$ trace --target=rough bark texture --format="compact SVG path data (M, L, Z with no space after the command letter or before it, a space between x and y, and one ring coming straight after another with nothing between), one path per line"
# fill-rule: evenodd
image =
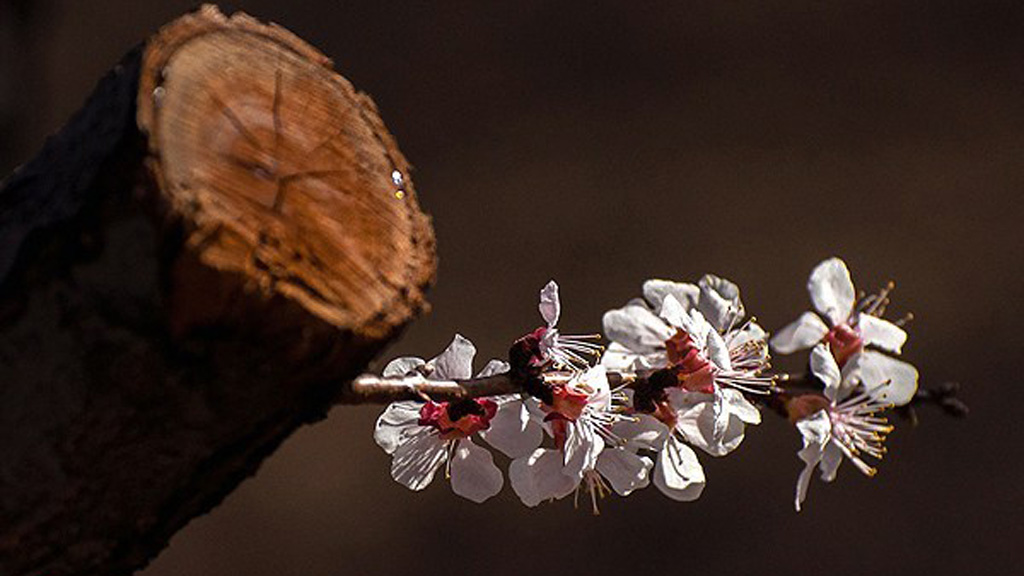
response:
M320 418L349 392L349 381L402 326L424 308L423 291L434 275L433 235L428 218L419 210L407 165L370 101L334 72L328 59L283 29L206 7L167 26L105 77L81 111L30 161L0 186L0 575L126 574L144 565L193 517L215 506L299 425Z

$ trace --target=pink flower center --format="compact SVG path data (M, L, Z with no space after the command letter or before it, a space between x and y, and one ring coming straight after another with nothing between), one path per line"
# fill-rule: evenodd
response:
M552 413L545 419L550 422L550 424L556 448L559 450L564 450L565 444L567 437L567 429L570 421L556 413Z
M513 370L528 372L543 367L548 361L542 348L542 343L548 331L547 327L540 327L521 337L515 341L509 352L509 359Z
M863 349L863 341L858 331L847 324L843 323L836 326L829 331L822 341L829 345L837 363L841 366L853 355Z
M691 336L683 330L677 330L676 334L664 342L670 367L674 370L680 387L692 392L714 393L714 367L704 355L699 347L695 345Z
M550 423L556 446L559 450L564 448L569 423L578 420L581 416L589 400L589 394L562 384L552 385L552 404L542 404L542 408L548 413L544 420Z
M466 438L479 431L488 429L497 409L496 403L488 399L469 399L451 403L445 402L440 403L428 402L421 407L419 423L422 426L429 426L438 430L442 439L446 440Z
M655 404L656 407L654 411L651 415L664 424L671 430L674 430L678 421L677 413L671 407L668 401L663 400Z
M794 424L814 414L823 409L827 409L832 405L825 397L819 394L812 393L797 396L786 400L784 405L789 421Z
M574 421L580 417L587 404L589 397L587 393L569 387L564 385L559 384L552 386L552 392L553 400L551 405L546 407L550 412L548 419L559 418L563 418L567 420Z

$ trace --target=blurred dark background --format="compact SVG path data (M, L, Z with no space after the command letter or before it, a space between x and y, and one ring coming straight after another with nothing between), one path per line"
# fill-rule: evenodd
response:
M906 357L920 368L926 386L957 379L974 413L964 422L924 408L917 429L901 422L879 475L870 481L845 464L835 484L813 483L805 512L792 511L799 437L771 414L729 459L702 458L710 482L700 502L672 503L652 488L625 499L605 499L600 518L565 501L526 510L509 490L481 507L454 496L443 480L415 495L389 479L389 459L370 438L378 407L338 407L326 421L302 429L219 507L181 531L143 576L265 576L370 574L686 573L910 574L1019 573L1024 499L1024 466L1015 414L1021 407L1024 297L1024 4L1010 1L796 1L676 3L592 2L282 2L253 0L227 5L282 24L334 58L338 70L373 98L412 163L422 204L435 218L441 263L431 312L386 354L431 355L443 349L456 329L474 340L485 358L502 354L510 340L537 324L536 291L552 276L562 284L564 330L597 330L601 313L635 295L646 276L693 279L710 270L739 282L748 308L769 328L779 328L809 306L804 284L813 264L835 253L847 259L862 290L897 280L894 313L915 312ZM0 174L23 162L76 110L101 74L156 28L194 6L192 2L0 0Z

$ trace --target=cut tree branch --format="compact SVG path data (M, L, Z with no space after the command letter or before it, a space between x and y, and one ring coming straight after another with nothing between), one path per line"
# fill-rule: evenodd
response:
M382 404L398 401L415 400L442 402L484 397L524 393L523 387L508 372L488 376L455 380L431 380L418 375L390 378L367 374L360 375L352 381L349 403ZM900 415L916 421L912 407L933 403L952 417L966 417L969 412L967 405L955 396L960 387L954 383L947 383L935 388L920 387L906 407L896 407ZM778 377L771 395L793 395L822 392L821 384L803 374L785 374ZM613 389L622 386L633 387L647 379L645 374L608 372L609 384ZM544 379L550 384L564 382L571 378L572 372L554 371L544 373Z
M174 21L129 55L101 81L82 109L28 162L0 185L0 575L124 575L145 566L190 519L211 509L301 424L323 418L331 405L354 397L348 383L426 305L423 294L435 273L434 240L429 218L420 211L407 164L370 100L332 70L330 60L284 29L238 13L229 18L208 6Z

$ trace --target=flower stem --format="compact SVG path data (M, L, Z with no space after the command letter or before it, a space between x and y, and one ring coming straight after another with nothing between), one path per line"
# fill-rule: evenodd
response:
M428 380L419 376L388 378L367 374L357 377L351 384L351 393L346 395L342 401L349 404L382 404L405 400L430 400L438 402L480 397L522 393L521 385L507 372L485 377L454 380ZM947 384L937 388L920 388L908 406L899 409L900 415L916 421L912 408L924 404L937 404L946 414L956 417L966 416L968 410L965 404L954 396L958 387L954 384ZM821 392L821 384L804 374L781 374L771 395L757 397L773 409L787 395ZM633 388L646 381L650 373L608 372L609 385L614 389L622 386ZM572 377L573 373L569 371L550 371L544 373L544 380L550 384L564 383ZM785 416L784 410L776 410L780 415Z

